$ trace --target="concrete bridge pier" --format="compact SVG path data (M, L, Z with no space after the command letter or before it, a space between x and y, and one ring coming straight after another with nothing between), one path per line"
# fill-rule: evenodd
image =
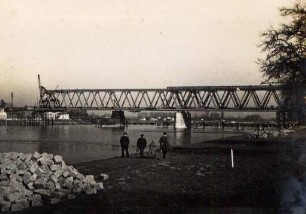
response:
M277 122L279 127L278 126L279 130L280 130L284 128L284 126L285 128L288 121L288 112L282 111L281 110L277 112L276 117Z
M187 127L184 120L183 115L181 112L176 112L175 115L175 129L186 129Z
M124 111L120 110L116 110L112 111L112 113L111 118L116 119L118 119L120 122L120 124L125 125L126 125L126 121L124 113Z
M183 112L176 112L175 115L175 129L186 129L190 130L191 128L191 116L190 112L186 111L181 111Z

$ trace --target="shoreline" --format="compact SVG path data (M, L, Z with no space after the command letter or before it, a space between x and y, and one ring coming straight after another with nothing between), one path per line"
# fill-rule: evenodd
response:
M84 174L92 174L99 182L99 174L104 173L109 174L109 179L104 182L104 191L96 195L87 196L83 195L78 196L76 200L48 206L41 209L24 211L23 213L143 213L175 213L198 212L214 213L214 211L232 213L278 213L280 209L281 188L284 182L289 175L296 173L300 168L295 166L296 146L300 139L306 139L305 129L283 136L281 142L277 139L265 141L268 146L250 142L231 144L229 139L217 142L205 142L199 143L198 147L176 148L170 153L166 159L162 159L159 152L156 159L147 158L141 159L134 154L129 158L123 158L117 157L74 164L74 167ZM237 146L234 150L235 167L231 169L229 148L232 146ZM289 156L287 151L291 151Z

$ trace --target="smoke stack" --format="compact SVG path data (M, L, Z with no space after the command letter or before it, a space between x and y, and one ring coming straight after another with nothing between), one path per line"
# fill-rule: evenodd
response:
M41 84L40 76L38 73L38 84L39 88L40 98L42 98Z
M13 92L11 92L11 106L13 109L14 104L13 106Z

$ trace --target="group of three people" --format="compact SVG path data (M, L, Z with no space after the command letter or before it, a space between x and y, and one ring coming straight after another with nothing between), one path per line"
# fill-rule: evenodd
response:
M160 150L161 150L163 154L163 158L167 158L166 157L167 152L170 150L170 145L167 137L167 133L165 132L164 132L159 141L160 145ZM121 138L120 140L122 155L123 158L125 156L124 153L126 153L126 158L127 157L129 157L129 152L128 150L130 141L128 136L127 135L126 131ZM147 144L147 142L142 133L141 136L137 141L137 149L139 149L140 155L140 157L144 157L144 149L146 148ZM155 157L156 147L155 141L152 141L149 147L150 151L150 154L154 157Z

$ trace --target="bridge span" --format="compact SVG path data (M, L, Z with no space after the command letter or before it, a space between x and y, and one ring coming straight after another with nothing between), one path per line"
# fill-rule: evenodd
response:
M71 89L59 89L51 90L39 85L40 93L39 108L42 110L60 110L77 108L81 108L87 110L113 110L136 111L148 110L173 111L193 111L214 110L237 111L272 111L276 112L280 110L283 104L280 93L281 89L281 85L260 85L238 86L193 86L169 87L162 89Z

